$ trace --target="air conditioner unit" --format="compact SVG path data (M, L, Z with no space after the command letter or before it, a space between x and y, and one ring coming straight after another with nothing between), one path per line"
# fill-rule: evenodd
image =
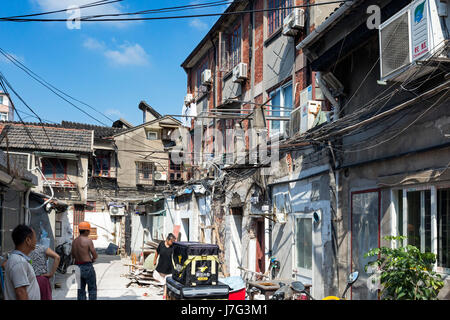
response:
M212 79L211 70L209 69L205 69L201 74L201 83L204 85L208 85L212 84Z
M155 171L154 174L154 179L157 181L167 181L167 173L165 172Z
M317 115L321 109L322 105L322 101L317 101L311 100L313 101L308 101L307 103L300 107L301 108L300 113L301 113L300 118L300 132L303 133L307 131L312 128L315 121Z
M245 63L240 63L234 67L233 72L233 82L241 82L247 79L247 64Z
M289 136L293 136L298 132L300 131L301 119L301 112L302 108L300 107L297 108L291 111L289 126Z
M184 102L186 105L191 103L191 101L192 103L194 99L192 94L187 94L184 99Z
M110 206L109 211L110 215L113 216L123 216L124 214L124 207L122 207Z
M284 18L283 25L283 35L289 36L293 36L297 35L298 31L304 28L305 24L305 13L304 9L298 8L294 8L289 15L288 15Z
M450 24L448 13L450 9L450 1L434 0L416 0L401 10L380 26L379 30L381 81L398 81L413 80L429 73L436 69L431 64L426 66L422 64L431 60L440 61L450 61L450 57L448 47L449 34L447 29Z

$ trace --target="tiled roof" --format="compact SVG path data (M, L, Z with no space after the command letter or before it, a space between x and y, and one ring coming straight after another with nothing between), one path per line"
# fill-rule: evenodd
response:
M115 134L119 133L126 129L120 128L108 127L104 126L100 126L88 124L72 122L68 121L62 121L61 123L61 127L71 129L77 129L94 130L94 138L99 139L100 139L113 136Z
M92 130L69 129L56 125L32 123L4 122L0 122L0 132L7 134L7 139L5 137L0 144L0 148L7 149L7 142L8 140L8 148L45 151L60 151L73 152L88 153L92 151Z

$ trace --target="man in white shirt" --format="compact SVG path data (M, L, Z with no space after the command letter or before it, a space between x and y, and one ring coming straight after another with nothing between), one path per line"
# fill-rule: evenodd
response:
M12 238L15 245L15 250L11 252L5 266L5 300L40 300L40 291L31 260L28 256L35 248L36 244L36 235L33 229L25 225L19 225L12 231Z

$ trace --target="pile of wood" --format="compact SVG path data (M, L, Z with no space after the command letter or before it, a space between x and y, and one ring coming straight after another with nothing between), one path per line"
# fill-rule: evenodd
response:
M127 274L124 276L131 280L126 287L128 288L130 285L135 284L142 286L147 286L151 285L158 286L162 286L160 282L153 278L153 271L151 271L147 270L140 266L134 266L135 271L131 271Z

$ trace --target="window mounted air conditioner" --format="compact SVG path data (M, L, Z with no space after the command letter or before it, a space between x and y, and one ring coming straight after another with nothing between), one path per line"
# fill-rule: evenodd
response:
M308 101L307 103L300 107L300 133L303 133L307 131L313 127L316 119L316 117L321 109L322 105L322 101L318 101L312 100L313 101Z
M291 137L295 135L296 133L300 131L301 117L301 107L299 107L291 111L289 126L289 134Z
M110 215L113 216L123 216L124 214L124 207L122 207L110 206L109 211Z
M423 64L426 62L441 61L450 61L450 57L448 47L450 20L448 14L450 7L450 1L434 0L416 0L401 10L381 25L379 29L380 55L381 81L394 81L399 82L407 80L413 80L425 75L435 70L435 66L431 63Z
M201 81L202 85L211 85L212 83L212 77L211 70L209 69L205 69L201 74Z
M191 103L191 101L192 103L194 99L192 94L187 94L184 99L184 103L187 105Z
M247 64L245 63L240 63L234 67L233 72L233 82L242 82L247 79Z
M167 181L167 173L165 172L155 171L154 174L154 179L157 181Z
M284 18L283 25L283 35L288 36L296 36L299 31L300 30L304 28L305 24L305 13L304 9L300 8L294 8L289 15L288 15Z

